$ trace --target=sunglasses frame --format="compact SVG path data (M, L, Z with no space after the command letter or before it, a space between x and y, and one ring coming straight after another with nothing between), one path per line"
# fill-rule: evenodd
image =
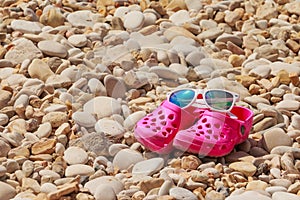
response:
M167 100L172 103L170 100L171 95L176 92L184 90L191 90L195 92L195 94L193 98L190 103L183 107L181 108L184 109L190 106L203 107L203 104L205 104L207 108L208 108L214 111L223 112L230 112L234 105L239 99L239 94L227 90L219 89L202 89L184 88L180 88L167 93ZM210 106L207 102L205 97L207 93L213 91L220 91L229 93L233 96L233 100L232 104L229 109L225 110L222 110L216 109ZM198 99L198 95L200 94L202 95L202 99Z

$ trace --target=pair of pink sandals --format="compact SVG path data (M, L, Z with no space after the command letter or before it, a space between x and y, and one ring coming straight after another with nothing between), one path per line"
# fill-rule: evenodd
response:
M149 150L163 154L169 153L174 147L180 150L204 156L219 157L230 153L233 149L235 145L241 143L247 139L252 126L253 118L253 112L247 108L239 106L233 106L231 110L231 116L227 113L215 111L208 108L201 108L190 106L184 109L166 100L157 108L157 109L140 120L136 125L134 130L136 139ZM233 114L237 117L232 118Z

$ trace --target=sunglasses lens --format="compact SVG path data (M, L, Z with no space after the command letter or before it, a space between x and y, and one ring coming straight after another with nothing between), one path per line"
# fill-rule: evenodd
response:
M205 99L208 105L212 108L218 110L222 110L226 111L230 109L234 102L234 96L230 93L225 91L213 90L212 90L205 93Z
M195 96L195 92L192 90L181 90L173 92L170 96L169 101L180 107L184 107L186 106L192 101Z

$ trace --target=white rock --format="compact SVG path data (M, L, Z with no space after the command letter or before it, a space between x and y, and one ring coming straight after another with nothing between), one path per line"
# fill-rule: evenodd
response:
M76 164L85 164L88 160L88 155L86 151L81 148L73 146L68 148L67 148L65 152L63 157L66 162L71 165Z
M126 29L133 30L137 30L141 28L143 26L145 18L142 12L138 11L132 11L128 13L124 16L124 26Z
M105 133L107 135L114 137L121 137L125 132L125 130L122 125L118 122L111 119L105 118L98 120L97 123L95 125L95 130L100 133L101 132Z
M113 165L117 168L121 170L125 170L137 163L143 160L144 160L142 155L140 152L130 149L122 149L116 154L113 160Z
M164 160L161 158L152 158L147 160L141 161L135 164L132 170L132 174L135 175L137 175L150 176L159 171L164 165Z

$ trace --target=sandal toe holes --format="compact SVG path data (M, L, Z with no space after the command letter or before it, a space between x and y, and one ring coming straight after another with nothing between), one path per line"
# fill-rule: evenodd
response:
M160 124L164 126L166 125L166 121L161 121Z
M221 125L219 124L214 124L214 127L218 129L222 128L221 127Z
M164 111L160 110L158 111L158 115L160 115L164 113L162 112Z
M174 120L175 116L174 114L169 114L168 117L169 118L167 119Z
M207 128L211 128L211 124L210 123L206 123L205 126Z
M207 122L207 118L203 118L201 121L202 123L206 123Z
M156 118L152 118L151 120L152 122L156 122Z
M164 120L165 118L165 116L164 115L160 115L159 118L160 120Z

